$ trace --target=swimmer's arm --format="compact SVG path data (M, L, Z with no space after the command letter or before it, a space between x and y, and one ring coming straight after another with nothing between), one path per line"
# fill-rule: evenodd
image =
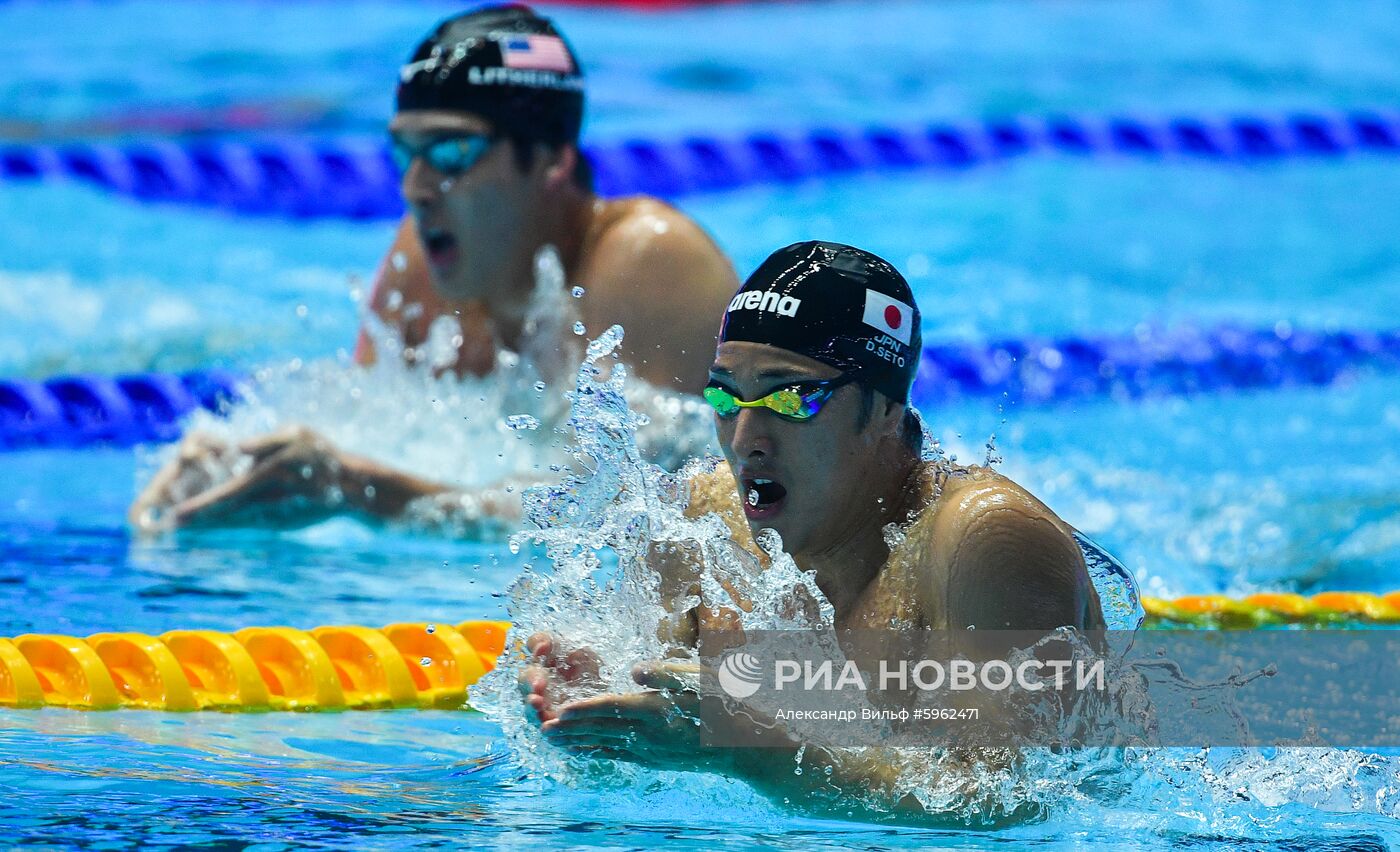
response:
M428 497L441 497L454 492L450 487L397 470L364 457L341 453L340 487L351 507L377 518L388 519L400 516L413 501Z
M641 692L605 693L552 706L546 699L547 687L537 680L529 684L530 706L540 713L542 734L554 745L572 753L623 760L663 770L716 772L745 782L777 804L814 816L937 826L966 824L955 808L945 812L929 812L908 789L904 770L896 763L897 753L887 749L839 750L801 741L770 715L722 697L714 671L692 662L654 661L633 667L633 679L645 689ZM940 789L961 788L968 804L975 798L993 806L997 791L977 788L970 768L962 779L939 778ZM1019 812L987 821L993 826L1026 819L1034 814Z
M500 533L518 528L522 518L520 495L525 489L540 484L536 479L519 477L503 480L490 487L462 490L409 474L361 457L349 457L342 475L342 486L353 509L376 520L399 521L469 537Z
M155 476L128 511L132 524L144 532L159 532L177 527L219 525L252 510L265 518L273 514L280 525L305 525L343 511L355 512L380 520L400 518L428 500L447 508L424 520L442 520L461 527L462 518L449 515L451 507L472 522L511 522L519 519L519 500L498 488L467 495L446 486L341 450L311 429L297 426L231 446L197 435L186 440L177 456ZM211 481L206 471L212 468L228 468L239 455L248 458L248 468L226 479Z
M582 308L591 333L597 332L591 325L621 323L626 331L623 348L625 361L639 377L655 385L698 394L705 383L714 352L720 316L739 284L732 266L704 231L680 212L653 201L643 209L607 229L578 278L587 290Z
M954 629L1049 631L1066 625L1082 629L1102 626L1093 592L1081 551L1055 520L1014 501L1001 501L994 495L973 506L961 525L947 577L948 625Z
M284 511L298 510L298 517L284 516L284 521L313 521L336 511L350 510L383 520L398 517L413 500L450 493L451 488L389 467L371 459L342 451L315 431L303 426L295 426L241 443L237 450L252 460L249 469L175 506L171 518L176 526L215 521L220 517L248 508L276 506Z

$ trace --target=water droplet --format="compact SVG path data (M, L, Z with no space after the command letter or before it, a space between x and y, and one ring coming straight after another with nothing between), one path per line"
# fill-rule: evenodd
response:
M585 289L580 286L574 286L571 290L571 295L575 298L580 298L585 295Z
M301 477L305 480L311 480L314 475L314 471L311 465L307 464L301 467L300 472Z
M988 439L985 445L985 453L983 465L990 468L1004 461L1003 457L996 446L996 435L993 433Z
M300 319L305 319L308 315L308 307L304 304L299 304L295 309L296 316Z
M757 506L759 499L759 494L756 489L750 489L747 495L747 501L750 506Z
M543 381L536 381L533 386L534 390L538 392L543 392L546 388L546 383Z
M446 193L451 191L454 185L454 181L450 179L445 179L440 183L439 188L441 192Z
M407 259L403 252L396 251L391 254L391 264L394 269L398 271L402 271L406 269L407 263Z
M425 631L428 634L434 634L436 630L435 624L426 624Z
M536 418L527 414L518 414L509 416L505 419L506 425L511 429L516 431L525 430L536 430L540 425L540 421Z
M572 325L573 332L577 335L583 335L586 333L586 329L584 325L581 321L577 321Z
M893 552L902 546L907 538L906 533L895 523L886 524L882 529L883 539L888 549Z
M419 661L420 666L425 667L431 666L433 661L431 657L427 656L422 656Z

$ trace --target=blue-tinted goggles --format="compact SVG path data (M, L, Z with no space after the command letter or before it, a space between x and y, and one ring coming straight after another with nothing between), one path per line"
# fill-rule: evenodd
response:
M493 136L478 134L463 134L435 139L420 146L413 146L396 136L390 135L391 154L393 161L401 173L406 173L415 158L421 157L431 168L446 177L457 177L471 169L491 147L495 140Z

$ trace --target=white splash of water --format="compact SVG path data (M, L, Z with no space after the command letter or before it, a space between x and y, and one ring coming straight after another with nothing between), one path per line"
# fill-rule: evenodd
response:
M803 588L809 599L822 600L813 575L802 573L782 551L775 536L762 540L775 556L773 566L761 573L754 559L732 542L729 530L717 516L685 517L689 477L714 466L697 458L676 475L644 460L636 434L645 418L630 410L625 392L627 369L614 363L605 379L600 364L615 352L622 339L622 328L614 326L589 343L575 391L569 394L573 440L570 471L559 484L531 489L524 498L527 529L512 540L512 548L542 548L548 567L537 571L532 564L511 588L509 610L516 649L472 689L472 702L500 724L516 753L526 765L568 778L581 771L543 743L521 713L516 681L526 662L519 648L524 630L553 632L567 644L586 645L602 659L601 681L590 689L627 693L640 689L629 676L634 661L662 658L671 649L647 626L667 623L657 577L648 561L654 552L685 552L705 566L700 585L707 601L735 606L734 598L752 595L754 616L740 612L746 626L813 626L792 603L794 589ZM826 604L817 622L830 626L832 612ZM677 609L682 612L699 601L686 600ZM766 613L789 612L776 621Z
M243 399L222 416L199 410L187 420L185 433L199 432L215 450L207 454L207 469L189 483L188 497L248 470L252 458L238 449L240 442L295 425L306 426L344 452L364 456L399 470L469 493L505 483L551 481L571 457L561 431L570 408L565 395L556 390L565 358L576 364L581 349L567 329L576 308L556 253L550 248L536 258L536 287L528 306L522 354L501 351L495 369L484 377L457 378L449 369L464 338L459 322L451 316L436 317L422 346L408 348L399 334L367 310L362 317L378 358L372 366L351 365L347 356L307 362L298 359L259 368L242 388ZM643 456L672 467L706 452L713 434L707 407L696 398L634 382L628 400L651 423L638 438ZM143 452L138 479L143 483L178 451L174 445ZM426 503L413 519L432 526L448 517Z

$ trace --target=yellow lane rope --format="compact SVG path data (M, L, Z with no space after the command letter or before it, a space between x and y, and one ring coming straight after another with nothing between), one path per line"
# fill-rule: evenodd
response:
M1171 601L1148 597L1142 598L1149 628L1195 627L1235 629L1277 626L1323 627L1374 624L1400 624L1400 590L1383 595L1354 592L1323 592L1310 597L1289 593L1260 593L1240 600L1221 595L1188 596Z
M307 631L284 627L249 627L231 634L208 630L175 630L156 637L138 633L99 633L84 638L29 633L12 639L0 638L0 707L135 708L179 711L210 710L238 711L415 708L459 708L465 706L468 687L490 670L503 650L509 622L469 621L458 624L398 623L378 629L355 626L326 626ZM1174 599L1143 598L1147 628L1339 627L1365 625L1400 625L1400 591L1384 594L1325 592L1308 597L1287 593L1256 594L1240 600L1221 595L1191 596Z
M83 639L70 636L31 634L0 640L0 707L135 708L180 711L208 709L233 711L410 708L459 708L465 705L467 688L493 667L504 646L508 622L470 621L459 624L400 623L377 629L354 626L328 626L306 631L284 627L249 627L231 634L208 630L175 630L156 637L138 633L98 633Z

